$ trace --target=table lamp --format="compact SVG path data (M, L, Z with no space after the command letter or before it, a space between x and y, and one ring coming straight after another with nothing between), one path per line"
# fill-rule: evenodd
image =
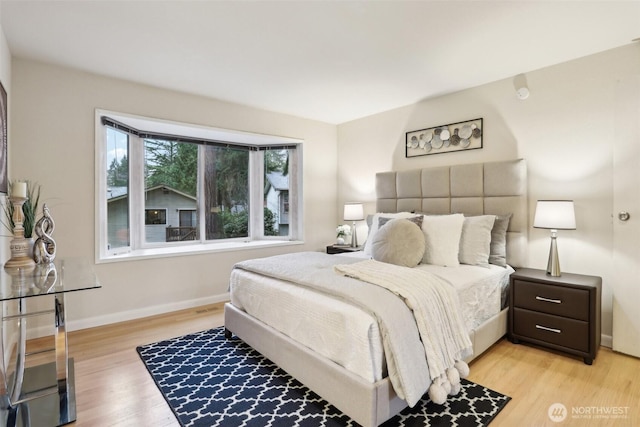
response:
M535 213L533 227L536 228L550 229L551 233L551 242L547 270L547 274L554 277L561 276L557 246L557 230L576 230L576 224L573 200L538 200Z
M356 221L364 220L364 216L363 207L362 203L346 203L344 206L344 220L349 221L353 221L351 236L352 234L351 247L356 248L358 245L357 240L356 225Z

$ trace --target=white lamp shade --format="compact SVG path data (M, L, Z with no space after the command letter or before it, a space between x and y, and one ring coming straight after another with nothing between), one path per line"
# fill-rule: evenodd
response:
M364 214L363 207L362 203L346 203L344 206L344 220L351 221L359 221L364 219Z
M574 208L574 204L572 200L538 200L537 202L533 226L535 228L570 230L576 229L576 225Z

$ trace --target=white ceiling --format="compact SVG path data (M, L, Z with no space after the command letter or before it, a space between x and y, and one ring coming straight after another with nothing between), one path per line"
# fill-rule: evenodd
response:
M157 1L66 1L0 0L1 23L12 55L67 66L109 76L332 123L340 123L455 91L514 76L518 74L628 44L640 36L640 1L267 1L191 1L187 0Z

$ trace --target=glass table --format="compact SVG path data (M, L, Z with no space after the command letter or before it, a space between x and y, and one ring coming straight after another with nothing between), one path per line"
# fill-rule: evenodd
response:
M76 415L73 360L68 358L67 338L65 316L65 295L70 292L101 288L92 266L86 259L58 259L54 263L24 268L7 268L0 270L0 297L2 311L1 334L2 359L0 363L0 421L3 426L59 426L75 421ZM53 348L30 354L26 352L27 330L27 320L45 315L53 319ZM37 365L28 362L29 357L43 354L49 352L53 353L54 362ZM30 306L41 307L53 300L53 308L29 310Z

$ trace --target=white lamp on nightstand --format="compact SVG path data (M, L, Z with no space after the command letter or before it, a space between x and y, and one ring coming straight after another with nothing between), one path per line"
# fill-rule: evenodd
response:
M576 224L573 200L538 200L535 213L533 227L538 228L550 229L551 233L551 241L549 257L547 268L547 274L556 277L561 276L557 246L557 230L576 230Z
M363 207L362 203L346 203L344 206L344 220L349 221L353 221L352 230L352 234L351 247L358 247L357 238L356 225L356 221L364 220L364 216Z

